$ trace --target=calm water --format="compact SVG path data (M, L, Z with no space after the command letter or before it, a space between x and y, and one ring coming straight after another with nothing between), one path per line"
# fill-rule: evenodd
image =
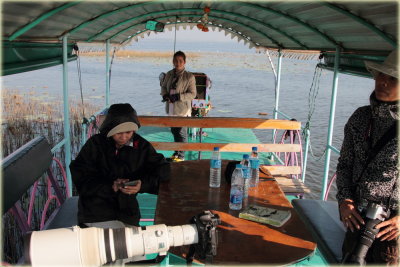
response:
M221 42L212 44L206 43L190 43L180 41L175 50L201 52L203 56L187 59L187 67L189 71L206 73L212 80L211 98L215 108L210 111L209 116L235 117L259 117L258 112L266 112L271 119L274 102L274 77L265 54L257 54L242 45ZM139 58L115 58L112 66L111 85L111 103L130 102L141 115L164 115L164 106L159 95L160 89L158 75L171 69L171 60L166 58L149 59ZM284 58L282 64L281 88L279 109L305 124L309 110L308 101L310 88L317 60L307 61L288 59ZM338 92L333 142L334 146L340 149L344 125L348 118L357 107L368 104L368 99L373 87L373 80L349 75L339 75ZM40 95L44 101L59 100L62 95L62 74L60 66L41 70L3 77L3 87L21 92L34 91L36 96ZM333 73L329 71L322 71L315 109L311 122L311 139L313 151L317 157L322 155L326 140ZM105 81L104 58L81 57L81 64L84 100L100 106L104 104L103 94ZM313 192L309 197L318 198L322 178L324 158L318 161L310 156L307 171L306 182ZM162 51L172 51L173 43L165 41L155 42L148 40L143 40L126 49ZM69 67L69 88L72 99L80 99L80 95L76 62L70 62ZM271 142L270 131L256 131L257 137L266 142ZM332 152L331 174L336 167L337 156ZM278 59L273 58L276 65Z

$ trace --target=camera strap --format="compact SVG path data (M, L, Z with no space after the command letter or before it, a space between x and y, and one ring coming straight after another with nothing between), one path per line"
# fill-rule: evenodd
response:
M364 173L369 165L377 155L383 148L386 145L392 140L396 137L398 123L400 123L396 120L390 127L369 151L368 156L366 160L362 171L357 181L357 186ZM389 197L387 205L390 202L392 197ZM394 183L393 188L395 187L396 183Z

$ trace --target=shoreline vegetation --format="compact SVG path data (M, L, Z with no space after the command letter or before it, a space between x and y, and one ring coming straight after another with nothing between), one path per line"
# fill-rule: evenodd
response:
M2 103L2 146L3 158L10 154L31 140L41 135L45 137L52 148L64 138L63 112L62 99L53 99L49 100L47 95L38 95L33 91L23 94L15 90L3 89L1 97ZM22 234L12 213L8 212L2 216L3 234L3 260L14 265L23 254L23 245ZM70 99L70 106L71 152L74 158L80 147L82 135L83 106L79 100ZM40 230L41 212L46 204L47 196L47 176L45 175L39 179L33 210L31 225L33 230ZM20 198L20 204L24 212L28 210L32 189L30 189ZM85 103L84 108L86 117L100 110L100 107L91 104ZM65 188L60 169L53 166L53 173L60 184L61 188ZM64 150L60 149L53 155L64 163ZM49 215L57 207L55 202L51 201L47 215Z
M166 51L149 51L129 50L119 50L115 52L115 56L125 58L135 57L150 58L154 57L159 58L166 58L171 59L173 56L173 51L168 52ZM94 57L101 57L105 56L105 52L103 51L96 51L92 52L81 52L81 56ZM189 58L196 58L200 57L204 55L204 53L198 52L185 52L186 56ZM110 51L110 55L112 55L114 51Z

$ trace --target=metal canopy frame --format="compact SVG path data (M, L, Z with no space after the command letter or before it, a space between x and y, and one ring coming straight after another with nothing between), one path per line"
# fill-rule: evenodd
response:
M68 167L71 161L69 119L68 80L68 41L84 41L88 42L97 41L106 42L106 66L105 107L110 106L109 89L110 78L109 74L110 62L109 58L110 44L114 43L121 44L136 36L145 32L145 28L137 30L128 37L121 41L116 40L120 35L124 34L138 26L144 26L146 18L167 20L178 16L199 17L203 15L203 7L211 5L211 11L208 17L215 20L219 23L209 22L210 27L218 27L243 37L245 41L258 45L253 39L254 34L263 37L262 41L269 40L274 46L269 47L278 49L278 68L275 77L275 105L273 118L277 119L279 115L288 116L279 110L279 96L282 58L284 54L283 50L288 47L280 40L257 27L261 26L274 31L299 46L298 50L316 50L311 46L306 44L296 37L273 24L256 17L252 13L262 12L274 15L294 23L319 37L326 42L332 46L331 50L320 47L321 50L335 51L333 68L334 72L333 76L331 102L327 138L324 173L322 184L321 200L324 198L328 178L330 155L330 151L340 152L332 146L332 139L338 83L338 74L340 70L340 59L346 50L356 52L363 55L352 55L356 58L367 59L362 57L373 57L378 54L377 60L383 59L384 55L389 53L389 47L384 50L378 50L374 47L367 51L359 51L353 48L346 47L340 42L332 34L320 29L305 20L273 7L267 7L257 2L235 1L237 2L211 1L198 2L197 8L182 8L187 1L156 0L140 2L111 10L102 10L102 14L97 14L78 23L71 28L67 28L58 36L51 36L42 39L57 41L62 40L63 50L63 87L64 109L64 139L52 149L53 152L65 145L65 163ZM36 26L46 22L58 15L74 8L81 8L81 3L90 1L77 0L79 1L61 3L58 7L45 11L25 24L16 29L8 36L3 36L3 40L14 41L28 40L33 41L40 41L40 37L23 37ZM398 46L396 36L392 36L384 31L381 27L347 9L344 1L338 4L319 2L320 6L328 8L361 25L383 40L383 44L389 44L395 50ZM112 20L108 21L109 17L113 15L147 6L153 7L153 11L135 15L117 22ZM81 40L74 35L100 21L105 21L105 27ZM220 22L224 21L251 31L244 33L232 27L222 26ZM306 167L309 132L306 132L304 167ZM120 30L116 33L107 34L122 26L141 19L141 21ZM71 176L69 168L67 170L68 184L72 185ZM240 7L249 8L246 15L240 12ZM235 7L234 11L221 9L226 6ZM230 16L241 19L241 22L225 17ZM190 20L181 23L196 23ZM305 174L303 169L303 182ZM394 6L398 7L397 1ZM296 0L295 4L299 4Z

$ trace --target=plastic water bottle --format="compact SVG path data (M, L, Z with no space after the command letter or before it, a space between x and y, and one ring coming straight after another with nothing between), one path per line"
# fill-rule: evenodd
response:
M209 186L215 188L216 188L220 187L221 179L221 161L220 156L219 147L214 147L214 149L210 162L210 173Z
M251 168L248 154L244 154L241 162L243 174L244 181L243 196L245 198L249 197L248 196L248 190L250 186L251 170Z
M236 168L233 173L232 175L231 182L230 197L229 208L233 210L239 210L242 208L243 194L243 187L244 181L243 176L242 165L240 164L236 164Z
M250 187L255 187L258 185L259 181L259 163L257 147L252 147L252 152L250 157L250 161L251 169Z

